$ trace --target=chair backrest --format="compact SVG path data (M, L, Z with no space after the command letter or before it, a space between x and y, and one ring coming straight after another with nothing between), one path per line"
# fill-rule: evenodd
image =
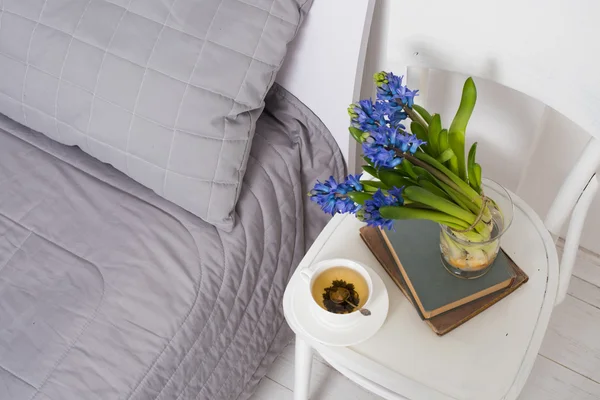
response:
M398 73L406 72L410 84L423 90L420 102L427 102L426 91L430 70L449 71L493 81L539 100L583 128L592 138L578 163L563 186L548 215L547 226L551 232L558 234L580 195L600 162L600 153L596 138L600 137L600 43L600 27L595 19L600 13L600 2L593 0L507 0L500 2L472 0L427 0L414 2L386 0L380 5L385 9L382 13L389 21L374 21L386 24L387 38L384 65ZM568 133L565 133L565 145L568 146Z
M600 25L596 22L600 11L600 2L593 0L509 0L499 1L463 0L430 0L414 1L382 0L376 14L383 16L373 24L382 24L386 39L380 64L386 69L399 73L406 73L409 85L422 91L419 102L427 106L427 86L436 71L447 71L475 77L477 82L489 80L520 92L547 105L540 113L539 121L527 152L518 155L531 157L540 136L544 135L544 125L554 110L576 124L591 136L573 168L562 185L547 215L545 225L556 236L577 205L579 209L573 214L570 229L578 231L567 240L570 249L561 269L561 280L558 299L564 298L585 214L598 185L594 174L600 163L600 48ZM570 146L571 132L566 131L560 140L566 150ZM541 176L540 179L557 179L553 176Z
M389 1L389 14L395 16L389 27L392 31L388 43L388 54L392 64L400 66L419 66L462 73L494 81L533 97L548 105L578 124L593 135L600 135L600 78L598 74L600 63L600 28L596 20L600 12L600 2L593 0L506 0L499 2L471 0L425 0L412 2L400 1Z

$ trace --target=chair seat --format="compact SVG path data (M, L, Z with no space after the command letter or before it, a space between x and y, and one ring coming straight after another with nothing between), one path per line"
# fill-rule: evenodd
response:
M397 288L360 238L358 229L364 225L353 216L336 216L324 230L302 262L299 268L324 259L339 257L351 258L370 266L383 278L390 296L390 307L387 319L380 331L369 340L352 347L330 347L310 342L312 346L333 363L344 367L391 391L412 399L443 399L480 400L509 399L517 397L532 367L548 324L556 296L558 277L558 259L552 238L537 215L514 194L515 210L513 224L503 238L502 248L529 276L529 281L515 292L468 322L442 337L438 337L419 317L413 307ZM289 311L289 294L299 279L297 272L288 286L284 303L287 320L298 335L302 336L301 329Z

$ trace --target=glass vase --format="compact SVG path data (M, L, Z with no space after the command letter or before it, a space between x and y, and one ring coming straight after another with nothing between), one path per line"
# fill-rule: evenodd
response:
M480 277L487 273L492 267L500 248L500 242L503 235L507 230L512 222L514 210L514 206L509 193L506 189L497 183L485 178L482 183L484 193L488 200L485 203L485 209L480 220L490 231L481 236L482 224L478 224L479 232L474 229L466 232L454 230L444 225L440 225L440 250L444 267L453 275L460 278L471 279Z

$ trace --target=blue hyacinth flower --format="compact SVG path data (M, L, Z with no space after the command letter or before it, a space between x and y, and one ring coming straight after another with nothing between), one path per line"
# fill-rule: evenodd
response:
M375 226L385 228L389 230L393 229L393 220L382 217L380 213L380 208L387 206L400 206L404 204L402 193L404 187L399 188L394 187L385 193L380 189L379 189L373 194L372 199L365 201L364 210L362 213L362 219L370 226Z
M402 162L403 154L407 152L413 154L418 150L419 146L426 143L415 136L400 129L393 128L388 126L381 126L375 131L371 132L371 136L362 143L363 155L369 159L376 168L394 168Z
M393 128L402 129L407 129L402 123L408 116L404 110L402 106L397 103L383 100L377 100L374 106L374 114L379 117L380 125L389 125Z
M360 178L362 177L362 172L361 174L355 175L348 175L343 185L351 187L355 191L361 191L363 190L363 186L360 182Z
M362 208L348 196L348 193L362 191L364 186L360 183L361 174L354 176L350 175L342 182L338 183L332 176L324 182L317 181L313 188L309 193L311 200L319 205L324 212L331 215L338 213L355 213Z
M398 156L395 150L384 147L375 143L371 137L362 143L363 155L373 163L374 167L378 169L383 168L394 168L402 162L402 157Z
M414 102L414 97L418 95L418 90L410 90L404 85L402 83L403 76L397 76L392 73L385 73L385 79L378 79L377 84L377 98L381 100L395 101L412 109Z
M368 132L377 129L381 122L383 116L378 113L370 99L365 99L351 105L348 110L351 118L352 127L353 126L363 131Z

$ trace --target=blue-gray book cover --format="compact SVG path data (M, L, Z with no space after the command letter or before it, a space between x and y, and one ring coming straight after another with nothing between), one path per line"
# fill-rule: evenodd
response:
M457 307L508 287L515 278L515 274L506 255L500 251L490 271L476 279L462 279L454 276L446 270L442 263L440 249L440 226L434 222L423 220L399 220L394 223L395 231L381 230L382 235L390 249L396 263L422 314L427 319Z

